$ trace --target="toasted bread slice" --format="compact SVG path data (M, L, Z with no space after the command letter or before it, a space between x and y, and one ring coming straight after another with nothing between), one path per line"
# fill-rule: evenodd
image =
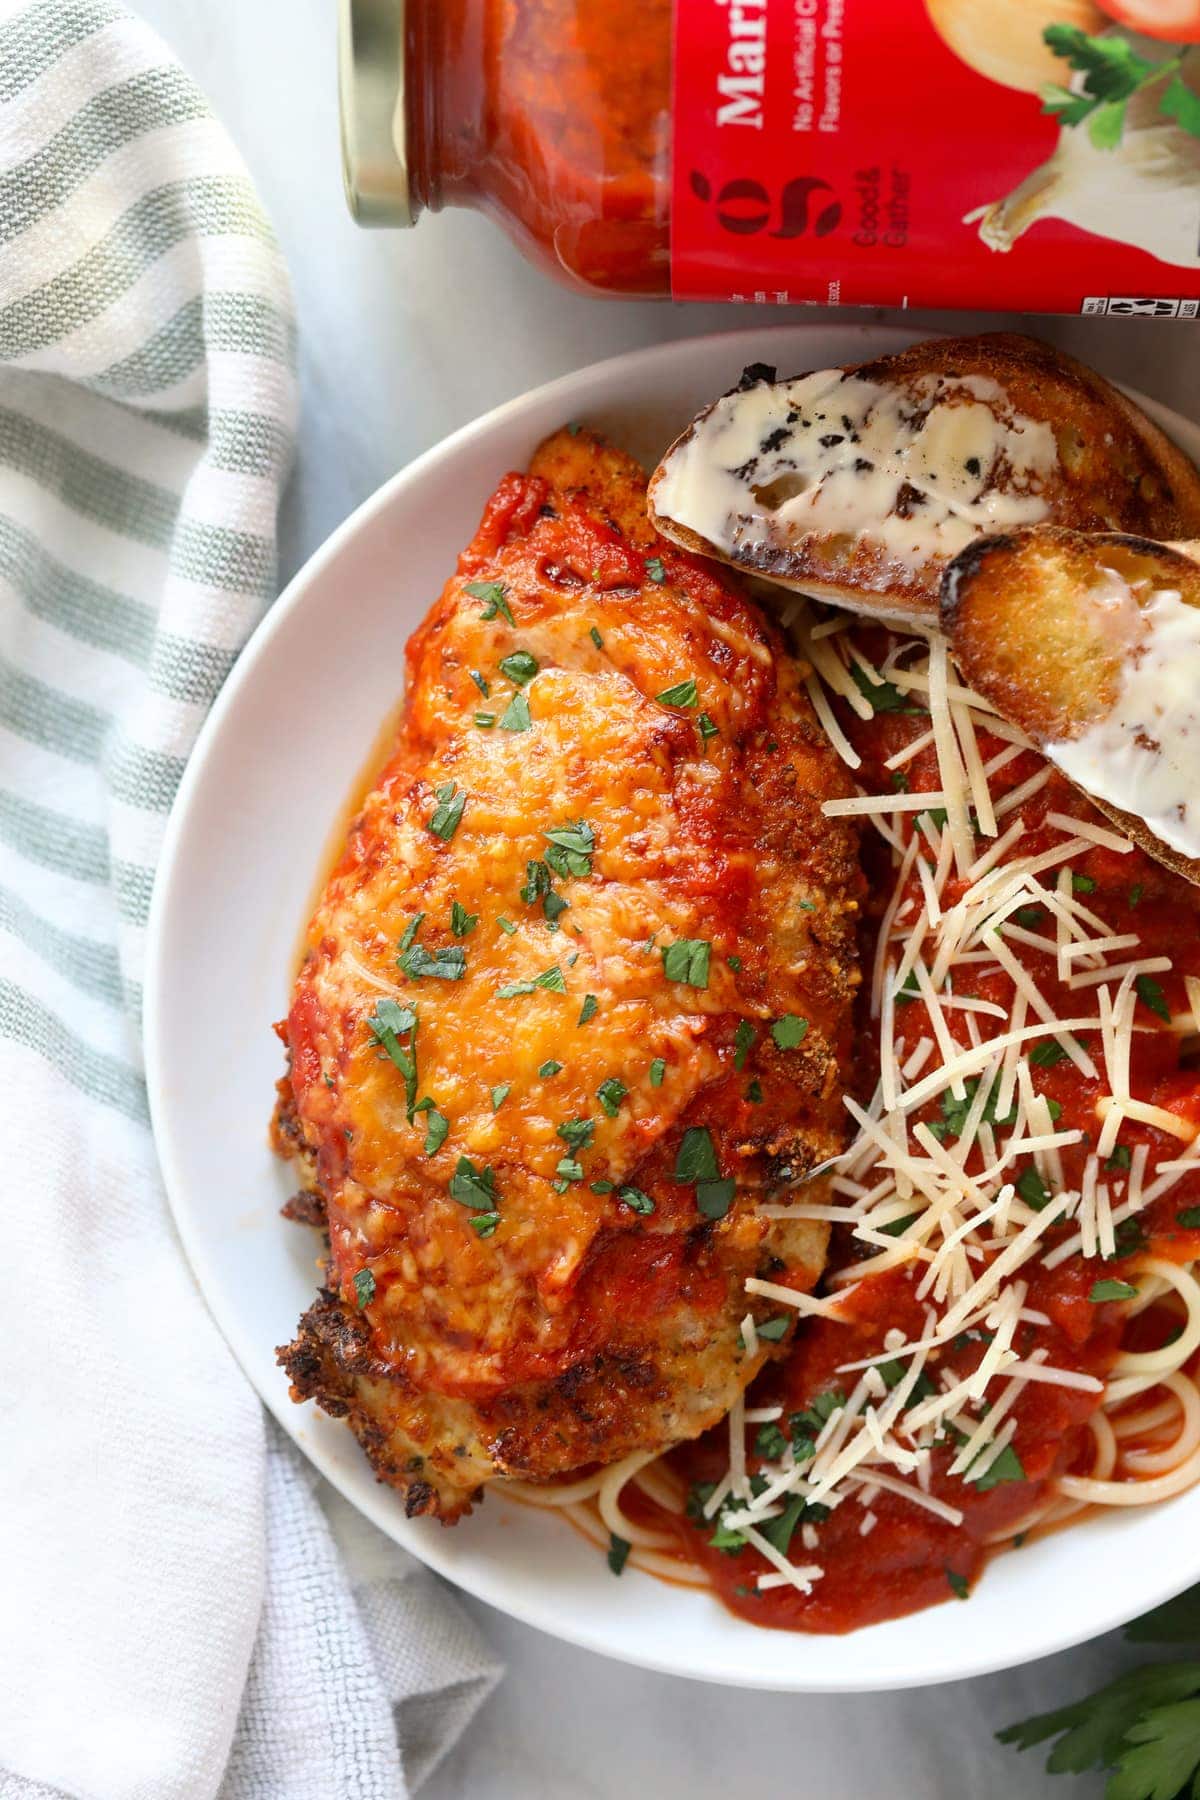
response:
M1129 836L1153 857L1199 885L1200 847L1200 562L1176 547L1129 535L1088 534L1057 527L1038 527L976 541L950 563L942 587L941 620L965 679L1029 736Z
M948 561L979 535L1043 521L1087 531L1130 531L1162 539L1200 537L1200 472L1135 405L1097 374L1042 342L1012 333L922 342L894 356L781 381L761 365L747 371L739 388L707 407L670 449L650 481L650 511L657 529L683 546L795 590L894 621L936 624L941 576Z

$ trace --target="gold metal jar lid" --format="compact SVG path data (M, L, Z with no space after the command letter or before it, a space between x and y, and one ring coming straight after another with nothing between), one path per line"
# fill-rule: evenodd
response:
M404 104L404 0L339 0L339 81L344 179L348 205L357 222L365 226L408 226L416 222L408 182Z

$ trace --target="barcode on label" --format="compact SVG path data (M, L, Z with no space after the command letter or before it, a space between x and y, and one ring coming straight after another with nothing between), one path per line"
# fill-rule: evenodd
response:
M1092 296L1083 298L1080 308L1082 314L1096 315L1139 316L1159 318L1196 318L1200 312L1200 301L1192 299L1122 295L1124 296Z

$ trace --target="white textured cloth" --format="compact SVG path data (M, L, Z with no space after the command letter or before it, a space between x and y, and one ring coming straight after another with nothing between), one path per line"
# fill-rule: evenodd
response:
M8 1229L0 1507L5 1569L0 1609L0 1797L67 1795L94 1800L340 1800L403 1795L427 1771L495 1681L497 1669L452 1600L382 1539L370 1579L356 1580L337 1547L306 1468L275 1438L200 1300L170 1227L149 1130L140 1048L141 970L147 912L164 821L201 720L275 588L275 516L294 437L293 317L280 254L238 157L199 93L155 37L110 0L0 0L0 1134Z

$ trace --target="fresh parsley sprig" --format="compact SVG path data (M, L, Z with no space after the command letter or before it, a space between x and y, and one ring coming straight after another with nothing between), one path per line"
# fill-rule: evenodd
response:
M1105 1800L1177 1800L1200 1793L1200 1660L1148 1663L1121 1676L1091 1696L1011 1726L997 1734L1000 1741L1022 1750L1057 1739L1046 1763L1050 1773L1082 1773L1094 1768L1110 1771ZM1193 1588L1128 1626L1125 1635L1132 1643L1200 1644L1200 1587Z

